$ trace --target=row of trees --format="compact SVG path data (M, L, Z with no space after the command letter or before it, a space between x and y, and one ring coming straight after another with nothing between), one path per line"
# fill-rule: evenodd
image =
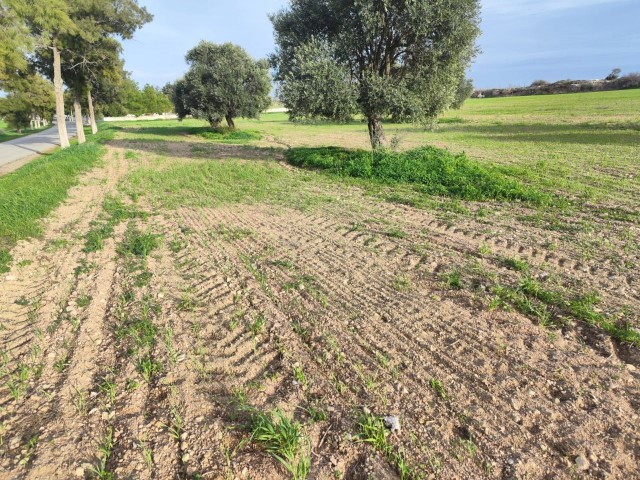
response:
M274 27L277 49L268 62L252 60L240 46L203 42L186 54L190 69L183 78L159 91L150 86L139 89L131 79L122 77L123 66L119 39L131 38L134 32L153 17L133 0L0 0L0 40L9 42L0 46L0 87L20 78L32 78L38 72L53 81L57 118L64 119L63 81L72 95L80 142L84 141L82 126L82 104L87 106L95 132L94 98L105 105L105 113L118 114L168 110L168 104L163 94L169 94L180 119L188 115L205 119L216 128L224 118L231 129L237 116L254 117L268 105L271 81L267 68L274 68L279 94L292 120L322 118L344 121L359 113L367 119L372 147L377 148L387 144L381 119L429 123L447 108L454 107L471 87L464 74L476 52L475 41L479 33L479 0L371 0L291 0L288 7L270 17ZM61 145L68 146L65 123L58 121ZM106 111L115 103L123 104L121 111Z
M225 118L230 128L234 128L234 116L255 117L268 105L271 85L267 67L273 67L278 85L278 95L288 110L291 120L324 118L344 122L359 113L367 119L371 144L374 149L388 145L381 119L390 117L397 121L430 123L447 108L459 108L474 90L471 81L465 78L465 72L476 53L475 41L479 33L479 0L370 0L291 0L289 7L269 17L274 25L277 50L267 62L252 60L242 48L231 44L217 45L204 41L187 53L186 59L190 67L184 78L167 87L180 120L188 115L206 119L214 129Z
M85 141L82 120L82 109L83 103L88 110L93 133L98 132L95 119L94 98L102 100L114 95L114 87L122 81L123 64L120 55L122 49L119 39L130 39L136 30L152 19L151 14L134 0L0 0L0 88L15 96L25 99L26 92L41 83L39 74L53 81L53 90L60 144L64 148L69 146L65 120L65 102L63 84L67 85L67 92L71 96L76 120L79 144Z

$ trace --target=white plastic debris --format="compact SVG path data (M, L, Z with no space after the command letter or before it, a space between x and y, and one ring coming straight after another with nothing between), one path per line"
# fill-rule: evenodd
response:
M386 427L390 429L392 433L399 433L401 430L400 422L399 417L391 415L392 416L387 416L383 417L383 420Z

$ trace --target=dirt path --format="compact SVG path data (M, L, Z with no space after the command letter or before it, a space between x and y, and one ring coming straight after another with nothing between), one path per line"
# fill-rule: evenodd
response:
M599 288L605 305L623 305L640 311L637 271L620 276L614 264L577 258L570 244L532 227L487 227L476 221L451 226L423 210L377 202L354 190L352 199L321 211L303 212L283 207L237 205L161 212L145 207L151 215L118 224L100 251L84 253L85 235L104 215L102 205L131 167L122 149L111 147L103 166L86 175L46 224L44 239L21 242L12 253L18 266L0 279L0 315L2 351L0 478L94 478L102 467L119 478L286 478L283 467L247 439L240 404L267 412L276 407L305 424L311 442L312 478L397 478L397 473L373 447L357 440L358 420L363 411L399 417L403 429L388 440L406 453L407 463L427 478L634 478L640 458L638 349L623 346L597 329L581 323L553 334L515 311L487 307L491 298L482 282L497 277L506 282L516 277L499 259L518 257L560 279ZM144 262L119 255L119 247L134 228L162 235L162 243ZM478 278L474 288L451 289L443 283L443 274L473 264ZM147 377L141 374L143 360L156 369Z

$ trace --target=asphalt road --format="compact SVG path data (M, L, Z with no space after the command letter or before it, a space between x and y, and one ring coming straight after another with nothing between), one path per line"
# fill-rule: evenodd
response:
M18 168L33 159L59 145L57 126L53 126L52 128L30 135L0 143L0 175L8 173ZM67 131L70 138L76 135L75 123L67 123Z

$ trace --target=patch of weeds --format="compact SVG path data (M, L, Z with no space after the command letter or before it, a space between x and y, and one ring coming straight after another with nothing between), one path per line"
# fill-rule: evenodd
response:
M187 241L179 237L175 236L169 241L168 246L169 250L173 253L178 253L182 250L188 245Z
M45 247L47 251L55 251L63 249L68 247L69 243L68 240L61 238L57 238L59 239L54 239L50 240L47 242L47 246Z
M13 258L7 249L4 249L0 248L0 274L4 273L9 272L10 268L10 265L13 260Z
M516 258L504 258L503 263L506 267L512 270L520 272L528 272L530 269L529 263L524 260Z
M395 467L402 480L409 479L419 478L416 471L408 465L404 449L394 447L389 440L390 431L385 427L383 419L370 414L365 413L359 419L358 424L360 441L371 445L385 456L391 465Z
M414 286L409 278L402 276L394 278L392 285L395 290L399 292L410 291Z
M253 409L251 411L249 427L252 441L259 444L271 455L280 462L291 475L294 480L302 480L307 477L311 464L309 439L305 436L299 423L289 419L279 410L266 413Z
M287 260L273 260L275 261L270 261L269 264L273 266L280 267L284 268L288 270L293 270L295 267L293 263L291 261Z
M18 262L17 265L19 268L23 268L32 264L34 262L31 260L27 259L23 259ZM2 260L0 257L0 264Z
M126 152L125 150L124 158L129 160L136 159L139 157L138 152L135 152L131 150L127 150Z
M78 307L83 309L87 307L88 307L92 300L92 296L87 294L82 294L84 295L80 295L76 300L76 303Z
M241 253L239 254L240 258L245 266L259 283L263 291L269 298L273 298L273 293L269 287L266 275L260 270L257 263L257 259L254 258Z
M133 226L130 226L125 234L125 238L118 248L118 252L122 255L126 255L145 258L155 249L160 245L160 235L154 234L150 232L143 232Z
M491 250L489 246L485 243L483 243L479 248L478 252L480 256L485 256L491 253Z
M283 290L288 291L294 289L302 292L306 292L315 300L319 302L322 306L326 308L328 304L327 299L319 283L313 276L304 274L302 275L297 275L283 285Z
M109 472L107 468L107 463L112 453L114 445L113 440L113 431L112 427L108 427L104 436L100 442L98 448L99 453L97 461L95 465L91 467L90 472L100 480L113 480L113 473Z
M145 268L138 274L136 276L134 280L134 286L141 288L146 286L149 285L150 281L153 276L152 272Z
M15 304L25 307L29 305L31 303L29 299L23 295L24 296L22 296L14 301Z
M88 273L96 268L97 268L97 264L92 262L90 263L85 259L81 259L79 262L78 266L75 267L74 271L74 275L77 277L83 274L87 274Z
M162 365L154 360L148 355L138 360L137 365L137 369L145 381L149 384L151 383L154 376L162 371Z
M549 289L528 275L520 279L516 289L499 285L494 286L493 291L495 296L492 302L492 306L513 306L523 314L536 318L542 326L555 326L563 322L561 314L567 315L576 319L601 328L614 338L640 346L640 333L629 323L620 325L602 313L595 309L600 300L596 292L568 297L561 292ZM550 307L554 309L556 313L550 311Z
M251 333L254 338L261 334L266 324L266 318L262 314L258 314L254 320L246 324L247 330Z
M90 229L85 236L85 245L82 251L85 253L95 252L104 248L104 241L113 235L113 226L108 223L103 223L92 221L90 225Z
M199 304L195 297L188 291L182 293L181 298L178 302L177 306L178 310L185 312L194 312Z
M318 405L311 405L307 408L302 408L309 416L312 422L315 423L323 422L328 420L328 416L327 412Z
M445 389L443 384L440 380L433 378L429 381L429 385L434 392L441 398L444 400L448 400L448 396Z
M454 269L442 275L441 279L448 288L458 290L463 288L461 277L459 271Z
M248 130L243 130L231 129L227 127L219 127L212 130L201 131L201 129L195 130L194 131L198 136L216 143L228 143L232 144L236 143L241 144L256 140L260 140L262 136L258 131Z
M424 194L451 197L466 200L521 200L540 204L550 201L549 196L508 176L505 168L478 162L468 159L465 154L455 155L445 150L429 146L402 152L395 152L388 150L369 151L361 150L351 150L335 147L303 148L293 148L287 151L287 161L296 166L323 170L328 173L344 177L355 177L386 185L407 184Z
M254 237L255 233L250 229L234 228L228 228L221 224L217 228L215 231L215 234L228 241L233 241L240 240L246 238Z
M299 365L294 365L292 370L295 381L305 389L306 389L308 385L308 381L304 372L301 366Z
M391 227L385 231L385 235L389 237L394 238L403 239L407 237L407 235L404 231L397 227Z

